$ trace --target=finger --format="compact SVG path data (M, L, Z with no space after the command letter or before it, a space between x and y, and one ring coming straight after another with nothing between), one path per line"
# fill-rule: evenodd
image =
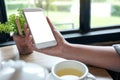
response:
M52 31L55 36L56 37L58 33L56 34L57 31L52 24L49 18L47 16L46 18L50 26Z
M18 32L18 34L22 36L22 34L23 36L22 31L19 19L17 17L15 21L17 26Z
M26 31L28 27L26 23L24 25L24 30Z
M30 45L34 43L32 42L33 40L31 34L28 38L28 41Z
M63 37L60 32L56 30L56 27L55 29L51 22L49 18L47 16L46 18L52 30L53 34L54 34L57 41L61 40L62 38L63 40ZM60 38L61 38L61 39L60 40Z
M47 16L46 18L52 30L56 30L55 29L50 20Z
M25 22L24 26L25 36L27 33L27 24Z
M30 34L30 32L27 24L25 22L24 27L25 34L28 38Z
M29 38L32 44L35 44L33 38L31 34L29 37Z

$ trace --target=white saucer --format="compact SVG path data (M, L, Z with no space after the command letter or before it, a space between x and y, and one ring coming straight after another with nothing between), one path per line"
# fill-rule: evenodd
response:
M46 80L55 80L52 75L51 73L47 76ZM95 76L90 73L88 73L88 77L92 77L94 79L86 79L89 80L96 80Z

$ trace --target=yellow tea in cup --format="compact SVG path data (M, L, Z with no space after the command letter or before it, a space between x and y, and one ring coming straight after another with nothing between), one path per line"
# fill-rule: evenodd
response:
M61 69L57 71L56 70L56 74L59 76L63 79L73 79L71 78L75 79L73 78L78 78L82 76L83 74L84 73L76 69L72 68L63 68L65 69Z

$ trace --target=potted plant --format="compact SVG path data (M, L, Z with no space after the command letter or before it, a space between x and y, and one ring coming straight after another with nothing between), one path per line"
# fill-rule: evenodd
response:
M2 34L5 33L10 34L12 31L13 35L13 39L15 42L17 47L20 54L27 54L32 53L32 51L29 46L29 44L26 38L24 30L25 18L24 17L21 9L18 9L18 14L11 14L9 17L7 22L5 23L1 23L0 26L0 33L2 33ZM20 33L18 27L18 25L16 23L16 19L20 20L19 21L19 26L21 30L22 35L18 34ZM1 38L5 38L6 37L1 37L1 35L0 36Z
M23 35L24 33L24 28L22 28L25 26L23 26L25 22L24 15L23 17L22 10L20 9L18 9L18 14L11 14L8 19L8 21L4 23L0 23L0 43L8 41L10 37L10 33L12 32L17 35L18 35L18 31L17 26L15 20L17 17L19 19L20 23L20 24L22 27L21 27Z
M13 28L9 27L9 23L7 22L5 23L0 23L0 43L2 43L8 41L10 37L10 32L13 30L11 29Z

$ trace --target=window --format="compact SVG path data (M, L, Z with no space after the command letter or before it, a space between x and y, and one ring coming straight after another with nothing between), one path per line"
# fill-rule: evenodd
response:
M5 5L4 1L0 0L0 22L3 23L6 21L7 21L7 17L6 14Z
M63 35L64 33L65 38L69 41L71 42L75 42L79 43L84 42L82 43L91 42L103 41L112 40L120 40L119 35L120 31L120 0L0 0L0 6L5 6L1 4L5 1L6 11L3 12L6 13L7 11L7 16L9 16L11 14L16 13L18 8L22 8L39 7L44 8L46 12L45 12L47 16L51 19L52 22L58 30L60 30ZM4 9L0 7L0 12L4 11L2 9ZM1 22L4 18L1 18L0 16L0 18ZM2 17L4 16L5 18L5 15L2 15Z
M108 27L111 26L120 25L120 0L92 0L91 5L91 28L95 28L106 27L104 26Z
M46 15L50 18L52 22L56 27L59 30L64 30L77 29L79 25L79 0L5 0L7 12L8 17L10 14L14 14L17 13L17 9L22 8L28 8L39 7L45 9Z

